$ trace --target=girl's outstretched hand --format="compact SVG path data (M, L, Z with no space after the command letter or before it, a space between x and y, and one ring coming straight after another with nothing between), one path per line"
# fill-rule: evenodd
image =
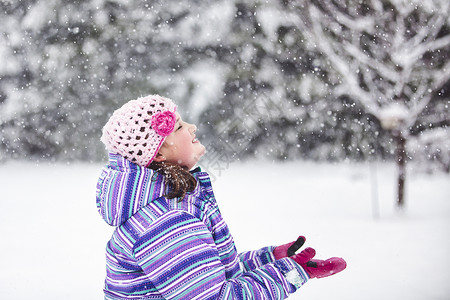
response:
M319 260L313 259L316 253L314 249L309 247L297 254L294 253L302 247L306 240L304 236L299 236L296 241L279 246L274 249L273 252L276 260L287 257L291 258L303 268L308 274L312 278L321 278L329 276L340 272L346 268L346 263L344 259L335 257L324 260Z
M276 260L287 257L290 257L296 254L294 253L301 248L305 242L305 240L306 240L304 236L299 236L296 241L279 246L274 249L273 252L274 255Z
M298 263L308 274L312 278L320 278L327 277L342 271L346 268L346 263L344 259L336 257L330 258L326 260L319 260L313 259L316 253L314 249L308 247L299 253L292 256L291 257L294 261Z

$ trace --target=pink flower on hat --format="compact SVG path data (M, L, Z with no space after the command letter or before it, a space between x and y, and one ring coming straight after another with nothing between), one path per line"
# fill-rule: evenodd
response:
M170 111L162 111L164 112L159 112L153 115L152 117L151 126L156 132L158 134L161 136L165 137L169 135L173 132L175 126L176 120L176 114Z

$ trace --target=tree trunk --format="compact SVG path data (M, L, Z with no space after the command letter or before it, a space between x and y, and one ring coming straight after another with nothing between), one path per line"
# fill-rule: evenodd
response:
M405 203L405 197L404 193L405 189L406 165L406 139L400 131L399 131L394 134L396 138L397 142L396 158L397 162L398 170L398 184L397 189L398 187L397 200L397 205L399 208L403 208Z

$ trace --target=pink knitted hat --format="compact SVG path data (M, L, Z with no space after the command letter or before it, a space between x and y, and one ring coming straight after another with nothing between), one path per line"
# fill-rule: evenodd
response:
M130 161L146 168L151 163L158 152L166 137L173 132L176 121L175 110L176 112L176 106L170 99L156 95L152 95L143 97L128 102L114 112L104 127L101 139L109 152L119 154Z

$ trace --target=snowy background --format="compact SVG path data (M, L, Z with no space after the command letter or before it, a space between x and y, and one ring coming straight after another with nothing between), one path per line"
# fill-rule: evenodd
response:
M106 0L84 1L0 0L0 39L0 162L15 159L58 161L102 161L106 157L99 139L101 129L113 111L129 100L145 95L157 93L173 99L185 119L200 125L203 142L228 155L238 152L246 157L258 157L282 160L287 159L342 160L393 159L399 134L416 147L407 149L409 157L426 163L428 169L450 170L450 116L450 19L450 2L446 0L423 1L419 0L321 1L239 0L197 1L140 1ZM231 147L214 144L218 135Z
M407 183L407 208L400 212L394 207L395 191L395 168L390 164L335 164L300 162L281 164L257 161L233 164L217 178L213 185L223 215L229 225L239 251L251 250L268 245L277 245L291 241L301 234L307 237L306 245L316 248L318 259L341 255L349 264L344 272L329 278L312 280L289 299L317 300L321 299L410 300L450 300L450 187L450 175L441 173L432 175L410 173ZM0 253L0 298L9 300L36 299L101 299L105 268L104 249L112 230L97 213L95 203L95 184L102 164L39 164L12 162L1 166L0 173L2 208L0 212L0 235L3 241Z

